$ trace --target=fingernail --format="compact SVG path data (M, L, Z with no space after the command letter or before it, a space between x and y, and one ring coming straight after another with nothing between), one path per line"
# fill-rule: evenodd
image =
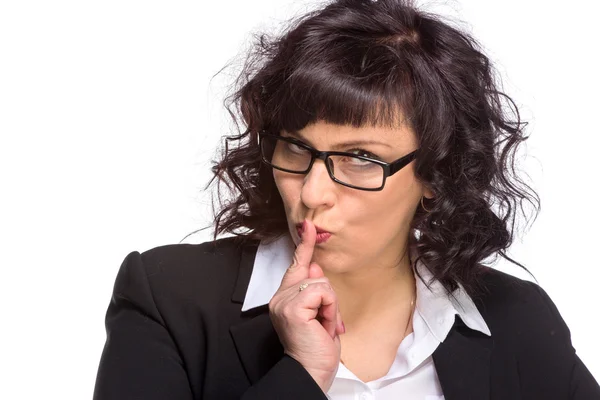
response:
M305 233L306 229L306 219L304 219L302 225L302 237Z
M346 331L345 326L343 322L343 320L341 324L342 328L342 333L345 333Z

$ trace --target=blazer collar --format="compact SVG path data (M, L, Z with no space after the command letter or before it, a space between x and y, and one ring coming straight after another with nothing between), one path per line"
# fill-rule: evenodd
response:
M470 328L458 312L451 328L432 356L444 395L446 400L458 400L467 399L490 400L490 358L493 341L487 334ZM241 311L240 322L230 327L230 332L243 367L252 385L268 372L283 356L283 348L271 322L267 304ZM242 250L239 272L232 299L234 303L243 304L255 263L259 243L251 240Z

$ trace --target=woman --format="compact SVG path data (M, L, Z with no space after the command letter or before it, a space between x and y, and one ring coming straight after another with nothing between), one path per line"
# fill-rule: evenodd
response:
M215 220L215 240L199 245L171 245L128 255L118 274L106 321L108 333L96 383L94 399L489 399L600 399L600 388L572 348L569 331L551 300L540 287L486 267L482 261L498 254L510 260L504 253L512 242L515 210L524 200L537 205L537 195L514 174L511 158L524 137L518 113L509 97L498 91L489 61L470 36L400 0L339 0L304 16L277 39L261 38L240 76L239 89L231 100L243 118L243 134L227 138L238 146L228 147L213 171L235 194L233 201L224 202ZM232 233L236 236L217 240L218 233Z

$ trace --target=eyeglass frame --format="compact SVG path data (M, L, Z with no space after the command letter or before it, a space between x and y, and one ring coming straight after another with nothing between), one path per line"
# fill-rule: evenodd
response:
M289 173L300 174L306 174L310 172L314 163L315 159L319 159L323 161L330 177L333 181L344 186L359 190L370 191L379 191L383 190L387 178L399 171L415 159L418 153L419 148L404 156L390 163L364 156L362 156L347 152L333 151L320 151L297 139L274 134L264 131L259 131L259 149L262 161L273 168ZM377 188L368 188L358 187L341 181L334 176L327 161L330 155L341 156L348 156L359 159L372 162L381 166L383 170L383 178L381 186ZM275 166L265 158L262 149L262 139L264 136L271 137L297 145L309 151L311 155L311 159L309 165L305 171L294 171Z

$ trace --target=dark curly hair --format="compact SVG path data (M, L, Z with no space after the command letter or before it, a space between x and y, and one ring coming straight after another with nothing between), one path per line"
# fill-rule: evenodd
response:
M416 135L420 149L414 165L415 177L434 192L434 198L425 201L426 210L419 206L413 218L409 238L409 247L415 261L420 260L450 293L461 284L470 294L477 290L478 275L484 268L483 260L497 253L526 270L505 253L513 241L516 211L519 206L525 217L523 201L533 204L536 218L540 207L539 196L515 174L514 159L518 145L527 139L518 110L512 99L500 90L496 72L480 46L471 36L434 15L420 10L409 0L336 0L291 22L283 33L275 37L258 34L230 96L224 102L239 130L235 135L226 136L220 160L213 162L213 177L207 186L218 180L218 206L213 202L215 241L218 234L229 233L245 239L270 239L289 231L282 200L275 185L271 167L261 162L257 133L264 130L275 133L300 129L317 121L361 127L366 125L393 126L398 123L399 110ZM225 184L229 193L225 196L221 183Z

